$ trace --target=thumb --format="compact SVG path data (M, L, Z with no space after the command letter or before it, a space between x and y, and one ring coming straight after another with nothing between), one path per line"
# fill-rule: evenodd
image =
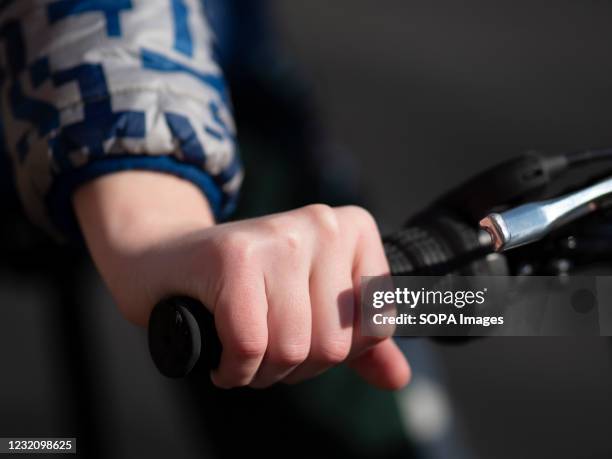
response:
M370 348L350 362L348 362L348 366L355 370L366 382L380 389L393 390L399 389L407 385L411 377L411 371L408 363L397 345L392 339L389 338Z

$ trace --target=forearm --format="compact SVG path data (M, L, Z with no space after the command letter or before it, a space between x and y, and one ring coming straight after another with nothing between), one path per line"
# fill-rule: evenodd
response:
M180 250L161 250L171 245L179 245L193 237L200 231L213 225L214 220L206 199L198 189L189 182L167 174L142 171L129 171L108 175L87 183L76 191L73 198L75 212L92 257L113 295L123 314L133 322L142 325L146 324L150 310L157 301L170 290L175 290L182 273L177 273L167 258L168 253L181 254ZM177 261L176 266L184 266L190 254L185 253L185 258ZM160 252L160 263L153 262L156 252Z

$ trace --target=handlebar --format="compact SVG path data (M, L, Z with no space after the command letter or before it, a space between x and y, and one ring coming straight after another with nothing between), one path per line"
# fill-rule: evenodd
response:
M405 227L382 240L392 275L443 275L453 272L466 275L502 275L525 272L524 253L518 250L519 257L489 253L530 243L578 217L599 208L609 207L600 199L612 193L612 177L594 186L556 199L533 203L533 198L547 189L549 185L576 168L597 161L612 161L612 149L602 149L548 156L532 152L494 167L480 174L448 193L423 212L412 218ZM210 370L218 366L222 350L212 315L199 301L186 297L170 297L158 303L151 313L148 333L149 349L154 362L161 373L169 377L184 377L196 369ZM609 239L612 227L607 221L593 228L585 225L585 234L575 232L567 234L560 240L543 241L533 252L543 260L541 272L550 275L546 256L557 257L569 251L573 257L580 258L581 254L592 260L594 253L609 253L612 249ZM551 218L537 220L533 215L542 215L542 209L555 211ZM477 229L477 220L488 212L489 216L481 221L482 231ZM501 207L509 210L489 213ZM527 201L532 203L515 207Z
M185 377L196 369L201 372L217 368L220 360L222 347L216 331L213 316L200 301L188 297L176 296L161 301L154 308L149 319L148 338L150 353L157 368L165 376L175 378ZM482 239L475 230L449 217L442 217L432 225L422 225L405 227L382 240L392 275L421 274L432 274L443 275L457 268L452 261L463 258L463 263L472 259L480 258L483 254L492 250L489 244L483 245ZM435 234L442 228L447 231L460 232L462 241L459 247L450 245Z
M493 213L484 218L480 223L481 227L489 233L496 251L506 250L538 240L554 229L580 217L596 210L602 206L602 200L612 194L612 177L595 184L564 196L544 201L528 203L501 213Z

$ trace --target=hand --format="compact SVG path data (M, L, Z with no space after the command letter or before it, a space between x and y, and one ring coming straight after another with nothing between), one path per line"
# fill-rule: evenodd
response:
M145 325L153 305L162 298L174 294L188 295L200 300L213 314L223 349L219 368L210 374L214 383L225 388L244 386L263 388L280 381L294 383L313 377L333 366L346 361L369 383L382 388L394 389L405 385L409 378L409 368L401 352L390 338L360 337L357 318L361 276L388 274L389 270L375 222L365 210L357 207L330 208L324 205L313 205L288 212L215 226L205 199L190 183L162 174L143 172L128 172L110 175L89 183L75 193L75 208L93 258L124 315L133 322Z

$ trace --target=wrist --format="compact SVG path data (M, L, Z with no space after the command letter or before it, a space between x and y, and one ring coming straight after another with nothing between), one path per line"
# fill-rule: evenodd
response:
M77 217L88 244L104 243L109 245L108 249L132 250L158 244L167 238L173 238L214 225L214 218L207 201L199 189L189 182L171 175L161 173L142 171L126 171L105 176L88 183L78 189L74 194L73 201Z
M206 200L198 188L186 181L167 174L139 171L128 171L105 176L88 183L77 190L73 197L75 212L92 258L123 314L131 321L141 325L146 324L150 310L161 297L184 289L182 275L189 266L190 254L184 249L185 241L214 224L214 218Z

